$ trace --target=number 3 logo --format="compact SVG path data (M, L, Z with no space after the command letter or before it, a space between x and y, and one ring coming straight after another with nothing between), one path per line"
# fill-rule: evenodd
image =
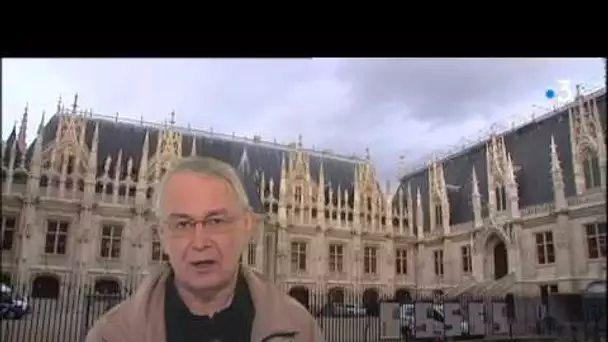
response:
M571 84L570 80L560 80L556 81L560 84L559 92L557 94L557 98L558 102L565 103L570 102L574 100L574 95L572 89L570 85Z

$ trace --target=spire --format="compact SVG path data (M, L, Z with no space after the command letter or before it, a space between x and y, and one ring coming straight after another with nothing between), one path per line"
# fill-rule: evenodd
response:
M324 166L323 159L321 159L320 163L318 179L317 200L318 210L320 211L325 204L325 181Z
M423 233L423 215L422 201L421 196L420 187L417 188L416 197L416 220L417 234L419 238L422 238L424 234Z
M44 110L42 112L41 120L39 124L37 133L40 134L41 134L44 128L45 120L45 116L46 114Z
M146 175L148 171L149 146L149 131L146 131L143 144L142 145L142 149L141 156L138 173L138 187L146 186Z
M551 169L553 186L554 200L555 209L559 211L567 209L568 206L566 197L565 190L564 182L556 145L553 134L551 137L550 147L551 159Z
M302 136L300 133L298 136L298 141L297 146L300 150L303 147Z
M170 120L169 122L171 126L174 126L176 122L175 119L175 111L173 110L170 115Z
M281 153L281 172L280 176L279 193L279 200L280 202L284 202L286 200L285 196L286 192L286 180L287 174L285 157L285 153Z
M28 111L29 103L26 103L26 104L23 115L22 114L21 125L19 131L18 138L18 142L17 142L19 150L22 152L20 153L26 153L27 145L26 139L27 129L27 125Z
M369 147L366 147L365 150L365 159L368 161L372 160L371 159L370 155L370 151Z
M557 149L553 135L551 135L550 149L551 157L551 164L552 170L554 173L559 172L561 172L561 168L557 152Z
M243 175L248 174L250 170L250 166L249 159L246 146L244 146L243 149L239 163L237 168L239 172Z
M57 105L56 114L60 114L62 111L63 106L62 101L62 99L61 94L58 99Z
M31 159L30 170L31 175L36 178L40 177L41 171L42 162L43 140L43 136L45 116L45 112L42 110L42 116L37 132L37 136L35 141L32 155Z
M479 189L478 181L475 168L473 165L472 172L472 194L474 198L480 196Z
M511 186L515 186L515 178L513 164L512 158L510 153L507 153L506 156L505 175L508 180L508 184Z
M405 208L407 216L408 233L413 236L413 229L414 225L413 218L413 202L412 197L411 184L409 181L407 184L406 204L406 208ZM401 199L403 196L403 194L401 194ZM399 209L402 210L402 208Z
M191 152L191 156L197 156L196 144L197 140L196 141L196 136L192 136L192 141Z
M13 170L15 168L15 164L17 148L17 123L15 122L7 143L11 142L10 143L9 168L9 170ZM12 179L9 179L11 180L7 183L12 183Z
M72 107L72 114L75 114L77 110L78 106L78 93L76 93L74 97L74 101Z
M89 155L88 166L88 171L87 175L93 182L96 176L97 168L98 151L99 133L99 122L96 122L95 126L92 140L91 145L91 150Z
M479 192L479 188L477 176L475 167L473 165L471 179L472 185L472 198L473 220L474 228L481 228L483 224L481 206L481 197Z

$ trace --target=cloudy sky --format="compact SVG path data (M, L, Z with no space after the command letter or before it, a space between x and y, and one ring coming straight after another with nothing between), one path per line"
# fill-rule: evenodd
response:
M397 171L397 157L402 154L410 167L421 162L433 151L446 151L487 132L496 121L507 127L509 122L543 114L552 104L545 96L546 89L559 87L558 79L592 88L605 84L604 60L600 59L268 59L199 60L195 59L3 59L2 67L2 137L6 138L28 102L30 107L28 141L33 137L42 112L53 113L60 95L68 104L73 101L74 94L78 91L80 106L102 114L138 119L142 116L149 121L164 122L175 109L177 124L251 137L258 133L265 140L290 143L302 133L305 146L317 149L330 149L338 153L363 155L366 147L370 148L372 158L382 179L394 179Z

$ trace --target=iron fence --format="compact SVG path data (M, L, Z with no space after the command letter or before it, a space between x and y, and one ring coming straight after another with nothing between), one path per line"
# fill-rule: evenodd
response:
M389 341L422 340L494 339L507 340L535 340L539 338L555 338L572 341L605 341L606 331L606 294L555 294L544 300L538 297L513 296L512 298L463 295L452 298L426 292L414 292L395 297L328 293L319 291L303 294L290 293L305 306L317 320L328 341L380 342L387 324L380 312L384 302L392 302L398 309L392 318L399 326L401 337ZM112 293L100 293L91 287L63 284L55 296L53 291L28 292L24 289L16 289L2 294L0 341L9 342L82 342L88 330L99 317L127 297L130 291L124 290Z

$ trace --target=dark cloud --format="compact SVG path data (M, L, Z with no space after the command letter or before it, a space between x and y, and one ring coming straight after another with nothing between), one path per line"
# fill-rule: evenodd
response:
M531 103L542 104L544 89L555 84L558 79L570 79L576 82L603 81L603 62L598 59L497 59L491 60L469 59L436 59L366 60L318 59L259 60L129 59L71 59L37 60L3 60L3 137L7 137L14 120L19 118L26 101L30 103L30 127L28 133L32 138L42 109L52 112L59 94L68 102L75 92L79 92L82 106L107 115L119 112L121 117L161 122L175 109L179 124L225 133L251 136L259 133L266 141L293 142L302 133L305 145L346 155L356 153L361 156L368 146L382 179L394 178L398 154L405 154L410 166L427 152L454 144L463 136L473 134L495 121L518 112L531 112Z
M572 78L572 71L599 69L601 62L586 59L406 59L391 59L387 60L350 60L343 63L337 74L339 79L346 81L352 86L352 95L358 108L382 115L382 108L389 104L408 108L407 115L411 118L431 123L436 126L462 121L473 115L481 115L496 106L508 106L535 96L539 98L543 90L556 83L556 79L565 79Z

